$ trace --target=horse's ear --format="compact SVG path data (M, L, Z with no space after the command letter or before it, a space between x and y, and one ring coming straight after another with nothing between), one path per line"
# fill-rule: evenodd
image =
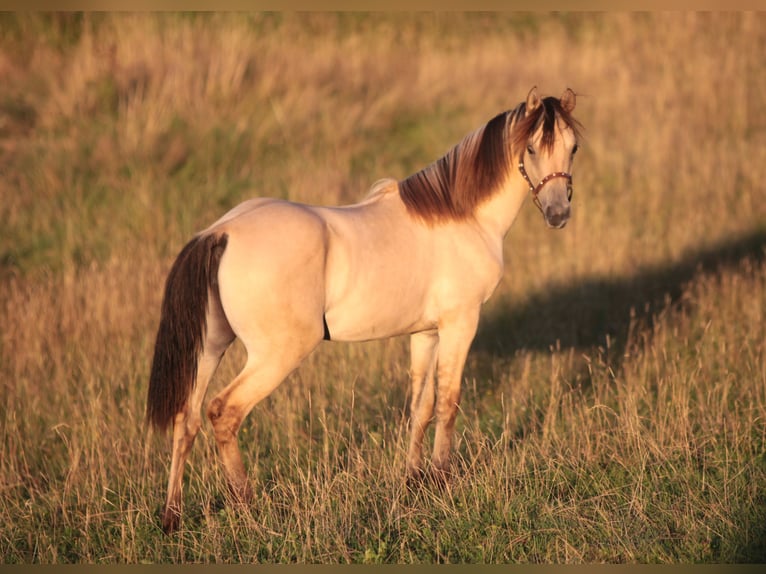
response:
M541 102L540 98L537 92L537 88L535 85L529 92L526 101L526 113L528 114L534 111L540 106Z
M567 88L561 98L560 103L562 107L566 112L570 113L574 110L576 103L576 96L574 92L569 88Z

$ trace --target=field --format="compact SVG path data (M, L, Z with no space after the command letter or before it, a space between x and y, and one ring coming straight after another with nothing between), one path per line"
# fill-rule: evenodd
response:
M316 562L535 562L726 563L766 561L766 204L762 166L766 165L766 13L378 14L5 14L0 19L0 553L4 563ZM246 419L239 438L257 498L251 507L230 507L209 424L202 426L185 477L182 530L166 537L158 524L169 464L169 437L149 432L144 422L145 396L164 280L175 255L192 234L244 199L263 195L319 204L351 203L382 177L403 178L441 156L465 134L523 100L531 86L558 97L567 86L579 93L575 116L585 125L585 140L574 164L574 215L564 230L549 231L529 201L506 238L506 276L485 309L467 365L457 431L454 479L444 488L406 486L408 339L355 344L325 343ZM210 391L224 385L243 363L243 349L236 344L226 356Z

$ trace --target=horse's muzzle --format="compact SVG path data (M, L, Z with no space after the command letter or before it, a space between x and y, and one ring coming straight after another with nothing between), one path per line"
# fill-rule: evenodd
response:
M547 206L544 211L544 217L546 222L549 227L557 229L563 228L566 224L570 216L570 206L569 203L563 204Z

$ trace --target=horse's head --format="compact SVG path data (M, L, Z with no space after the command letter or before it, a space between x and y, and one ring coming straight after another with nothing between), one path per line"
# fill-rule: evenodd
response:
M528 185L534 201L542 213L548 226L554 228L563 228L569 219L572 194L572 181L571 170L574 156L577 150L580 131L580 124L570 115L576 104L576 95L570 88L566 90L560 99L550 97L540 98L534 86L529 93L524 106L524 116L518 120L513 131L513 147L518 158L518 168Z

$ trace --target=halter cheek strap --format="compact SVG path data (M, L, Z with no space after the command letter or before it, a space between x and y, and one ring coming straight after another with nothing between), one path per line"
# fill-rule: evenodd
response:
M546 183L555 178L563 178L567 179L567 197L570 202L573 194L572 175L566 172L552 172L541 179L537 186L534 186L525 169L523 158L523 155L519 161L518 167L521 174L529 185L529 189L532 194L533 201L540 211L543 212L542 206L540 201L538 195Z

